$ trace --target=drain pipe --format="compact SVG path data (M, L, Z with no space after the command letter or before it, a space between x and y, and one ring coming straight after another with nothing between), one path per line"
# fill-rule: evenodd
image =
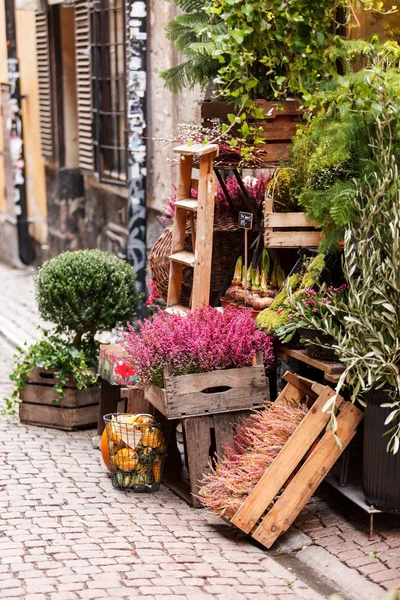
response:
M28 225L25 167L23 141L23 127L21 109L21 101L23 97L20 93L20 83L19 62L17 56L15 13L14 0L5 0L5 14L7 49L7 58L8 76L10 87L10 149L13 172L15 210L17 217L17 224L19 255L22 262L27 265L31 264L35 257L32 240L29 234Z

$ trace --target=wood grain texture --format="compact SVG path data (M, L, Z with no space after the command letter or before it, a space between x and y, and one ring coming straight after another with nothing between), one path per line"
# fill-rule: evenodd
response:
M268 227L293 228L300 227L316 227L318 223L307 220L306 213L302 212L298 212L278 213L271 212L269 213L265 213L265 226Z
M317 231L288 231L284 232L280 231L271 231L265 228L265 242L264 244L266 248L277 248L305 246L310 247L318 247L323 238L321 232Z
M80 390L69 388L65 389L65 394L63 398L59 400L58 394L54 388L46 385L28 384L20 393L20 399L24 402L35 404L47 405L62 408L78 408L83 406L94 405L98 406L100 401L100 387L93 387Z
M271 509L251 536L267 548L271 547L277 538L289 528L305 504L328 473L356 433L356 429L363 417L363 413L350 403L343 403L337 419L338 427L337 434L342 443L341 447L336 443L332 431L326 432L322 438Z
M146 399L168 419L172 419L209 414L215 414L259 407L270 399L269 381L265 376L264 366L260 365L256 366L180 376L164 376L164 389L153 385L146 388L145 393Z
M250 533L259 519L282 488L289 477L303 458L329 421L330 415L322 410L325 404L336 393L327 386L318 398L270 466L266 471L252 492L245 501L232 519L232 523L246 533ZM343 402L343 398L339 397L336 403L337 407Z
M324 361L310 357L305 350L288 348L280 345L277 349L278 351L278 357L283 358L288 358L286 357L294 358L298 360L316 368L326 373L333 374L339 374L343 373L344 369L344 365L340 362L328 361Z
M98 404L76 408L69 408L29 403L22 401L19 406L19 416L22 423L55 428L70 431L82 428L94 426L97 424L98 408Z
M183 156L201 156L199 157L205 156L211 154L218 156L219 152L219 146L216 144L194 144L190 145L182 145L174 148L174 152L182 155Z

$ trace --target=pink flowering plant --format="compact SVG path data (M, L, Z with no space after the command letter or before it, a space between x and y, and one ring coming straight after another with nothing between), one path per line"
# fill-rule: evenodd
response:
M308 329L320 331L322 337L327 329L331 331L340 327L340 320L334 307L335 303L334 301L340 297L343 300L346 294L346 283L336 288L332 286L318 290L306 288L288 297L288 302L293 310L288 316L289 322L283 325L277 329L276 334L282 341L287 343L291 341L296 333L301 333L301 329Z
M151 320L145 320L138 325L137 331L128 325L129 331L125 336L124 346L129 357L129 362L134 368L140 382L144 385L152 383L158 386L163 387L163 366L170 364L173 376L250 366L257 351L262 351L265 367L269 370L274 367L275 361L274 338L258 330L252 318L250 310L227 309L223 312L209 306L200 306L186 316L169 314L158 310Z

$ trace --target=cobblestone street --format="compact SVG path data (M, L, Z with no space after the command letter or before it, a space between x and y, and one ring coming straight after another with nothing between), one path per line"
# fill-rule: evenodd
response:
M131 494L115 490L101 461L99 451L92 448L92 431L68 433L55 430L2 422L0 431L0 599L61 600L113 598L184 599L218 598L222 600L318 600L328 595L323 588L325 571L331 591L349 589L348 599L372 600L384 597L384 591L400 582L400 517L383 517L377 521L377 534L373 542L368 541L368 524L363 512L344 505L335 497L312 500L299 516L291 536L283 538L272 552L267 552L242 538L220 520L213 519L202 510L192 509L166 488L152 495ZM0 265L0 275L5 286L0 313L0 325L5 325L11 339L13 331L18 331L20 340L33 338L39 321L33 306L31 275L25 272L12 271ZM0 335L0 399L11 391L7 375L12 367L13 346ZM302 563L317 571L304 577L278 557L285 552L304 556Z

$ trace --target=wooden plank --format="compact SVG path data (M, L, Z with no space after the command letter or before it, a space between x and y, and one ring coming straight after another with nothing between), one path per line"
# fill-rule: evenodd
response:
M20 398L23 402L27 402L33 404L37 404L53 406L61 408L74 408L91 405L99 406L100 396L100 387L87 388L82 390L66 388L64 397L59 400L59 396L57 392L53 387L34 384L28 384L20 393Z
M234 431L234 426L239 425L243 419L250 416L252 410L245 410L224 414L214 415L214 427L216 447L216 453L220 458L223 454L223 448L225 444L230 444L232 440Z
M363 413L350 403L344 403L337 419L338 427L337 434L342 442L342 448L337 444L331 431L326 432L321 440L279 498L252 535L251 536L267 548L271 547L277 538L288 529L319 485L335 463L354 436L358 425L363 417Z
M294 121L278 121L279 117L275 118L269 119L261 123L259 121L257 126L261 126L262 131L262 135L268 140L282 140L290 142L296 133L298 123Z
M19 406L19 416L22 423L55 428L70 431L77 429L94 426L97 424L98 405L93 405L75 409L21 402Z
M300 227L316 227L318 226L316 222L308 220L305 212L290 212L286 213L272 212L265 212L265 227L295 228Z
M195 262L195 255L191 252L185 250L181 250L183 251L176 252L170 255L169 258L171 261L180 263L186 266L193 267Z
M179 172L178 181L177 200L181 200L186 198L190 198L191 194L192 166L193 167L193 156L183 156L183 154L180 158Z
M191 489L192 494L197 494L199 490L198 482L205 474L209 472L209 450L211 443L211 429L214 425L214 418L211 416L203 416L201 417L185 419L182 422L186 438L187 455ZM192 495L192 504L195 506L201 506L201 501Z
M182 305L176 304L177 305L172 305L166 308L165 311L166 312L170 314L178 314L182 316L186 316L190 310L189 308Z
M286 357L294 358L298 360L316 368L326 373L333 374L342 374L345 368L343 364L339 362L328 361L324 361L310 357L305 350L295 349L279 346L278 347L278 355L282 354Z
M147 386L146 386L144 391L146 400L161 413L165 416L166 414L166 394L164 389L152 384Z
M336 374L324 373L324 379L329 382L332 383L336 384L338 383L340 379L340 375L338 374Z
M290 383L300 390L303 394L315 400L318 398L319 394L312 389L312 384L311 380L307 380L301 381L299 377L295 374L290 372L286 372L282 377L286 382Z
M196 178L192 178L191 181L191 189L196 190L197 192L199 184L199 180Z
M59 383L59 379L55 375L56 369L44 369L40 367L35 367L32 371L25 379L30 383L35 383L43 385L53 386ZM63 387L76 389L76 383L73 379L69 379ZM91 369L92 372L95 373L95 369ZM116 348L120 348L120 346L116 346Z
M175 201L175 207L177 208L184 209L187 211L197 212L198 204L198 203L197 199L189 198L183 198L185 199Z
M322 412L323 405L336 393L327 386L303 419L285 445L232 519L232 523L244 532L249 533L282 488L291 474L303 458L329 421L330 414ZM337 401L337 407L343 402L343 398L339 397Z
M303 246L314 247L318 247L323 238L321 232L317 231L311 231L307 232L303 231L274 232L267 229L265 231L265 247L268 248L293 247Z
M224 386L225 387L243 387L247 385L253 385L266 386L265 368L261 365L254 366L212 371L208 372L177 376L166 376L164 383L168 394L181 395L185 395L189 393L198 392L211 388Z
M121 398L126 398L127 402L127 407L125 411L131 414L149 414L152 409L152 407L148 401L145 397L144 390L141 386L135 386L131 388L121 388Z
M218 156L219 152L219 146L216 144L194 144L190 145L182 145L174 148L174 152L180 154L184 156L199 156L201 157L209 155L213 155Z
M213 229L214 211L216 191L216 179L213 173L213 161L217 154L213 153L200 157L200 167L197 216L196 233L196 249L195 251L196 259L193 276L192 301L191 308L193 309L200 304L208 304L210 296L211 273L213 242Z
M275 403L293 407L297 405L302 399L304 395L298 388L289 383L288 383L280 393L275 401Z

